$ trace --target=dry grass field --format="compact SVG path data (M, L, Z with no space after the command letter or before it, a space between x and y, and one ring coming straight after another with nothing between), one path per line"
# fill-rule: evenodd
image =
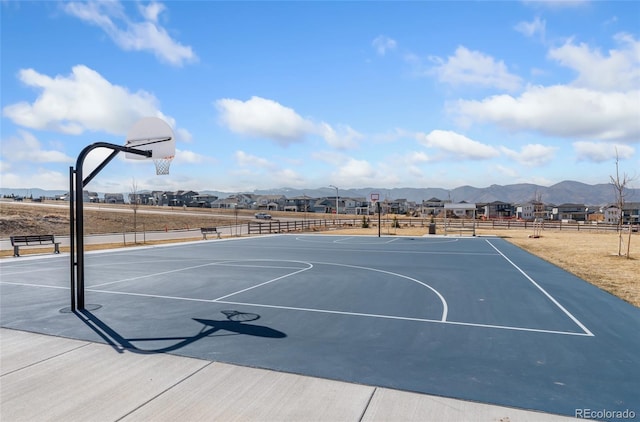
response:
M630 259L618 256L618 234L609 232L544 230L540 238L531 238L532 230L496 228L494 229L478 229L477 234L498 236L558 266L640 308L640 233L632 233L630 245ZM14 234L45 234L68 235L69 230L68 209L64 207L33 206L0 201L0 238L5 239ZM232 211L210 210L177 209L175 215L138 213L137 220L138 230L155 230L192 228L206 226L217 226L233 224L237 219L252 218L254 212L241 210L237 217ZM112 233L132 230L132 213L129 207L111 208L103 205L101 210L85 210L85 228L87 234ZM387 226L381 229L382 235L419 236L427 234L427 227L413 227L391 228ZM344 235L377 235L378 228L346 228L322 233ZM123 246L121 244L88 246L87 249L100 249ZM2 250L0 256L12 256L12 251ZM299 219L316 216L300 214ZM624 246L626 251L628 237L625 233ZM38 249L25 249L24 252L38 252ZM296 217L296 214L286 213L286 217ZM276 219L279 213L272 213Z

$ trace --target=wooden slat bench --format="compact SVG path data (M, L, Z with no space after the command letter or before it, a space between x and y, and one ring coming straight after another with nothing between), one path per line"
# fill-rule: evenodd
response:
M14 257L19 257L19 247L38 246L50 244L54 244L54 253L59 254L59 248L60 242L56 242L54 235L19 235L15 236L10 236L11 243L14 249Z
M217 228L213 227L207 228L204 227L200 229L203 236L203 240L207 240L207 234L216 234L217 236L217 238L221 238L221 236L220 232L217 231Z

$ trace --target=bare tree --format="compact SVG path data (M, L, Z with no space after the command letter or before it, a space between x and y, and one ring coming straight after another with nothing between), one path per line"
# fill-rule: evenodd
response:
M616 156L615 161L616 171L615 176L610 176L611 183L614 187L616 198L616 206L619 212L618 217L617 229L619 237L618 238L618 256L623 256L623 247L624 241L623 236L624 206L626 202L627 188L628 185L633 179L627 175L627 172L620 175L619 166L619 158L617 148L616 149ZM625 255L628 260L630 256L631 225L629 229L626 252Z
M133 223L134 241L134 245L137 244L137 212L140 206L140 200L138 192L138 188L135 179L132 179L130 202L131 209L133 210Z

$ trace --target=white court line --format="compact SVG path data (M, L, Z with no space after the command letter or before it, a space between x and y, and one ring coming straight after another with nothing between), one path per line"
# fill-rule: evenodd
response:
M398 238L392 238L392 239L382 242L383 241L377 242L354 242L352 243L358 245L363 244L388 244L394 242L398 240ZM338 239L333 241L332 243L334 243L339 244L355 238L354 236L350 236L342 239Z
M217 303L221 303L233 305L259 307L317 313L319 313L353 316L386 319L432 323L464 326L508 330L513 331L536 332L541 333L556 334L578 336L589 336L589 334L550 330L496 325L437 320L421 318L409 317L352 312L328 310L309 308L294 307L262 304L228 301L217 301Z
M63 286L45 285L29 283L14 282L2 281L0 284L14 285L18 286L35 287L45 288L60 289L64 289L68 290L70 288L67 286Z
M115 284L119 283L164 275L208 266L229 266L261 268L296 269L291 267L262 266L242 265L230 265L231 263L242 262L237 260L227 260L229 261L210 262L203 264L171 270L134 277L118 280L98 284L91 286L92 288ZM298 261L284 261L287 262L294 262L303 263ZM245 260L248 261L261 261L259 260ZM166 262L164 261L153 261L156 262Z
M334 243L339 244L346 240L354 238L356 236L352 236L336 240L316 240L320 238L331 238L336 237L333 235L309 235L305 236L298 236L294 238L297 241L309 243L325 244ZM457 242L461 239L436 240L432 239L425 240L420 236L412 236L413 240L419 239L423 241L422 245L429 244L427 245ZM384 242L377 241L373 242L359 242L347 243L345 244L358 245L374 245L387 244L401 240L403 237L394 237L389 240ZM378 236L357 236L357 238L375 238ZM315 238L315 240L310 240L311 238ZM383 238L387 238L386 234Z
M306 263L308 266L307 268L303 268L299 270L264 282L257 285L246 288L226 295L213 300L211 301L216 302L222 299L238 294L260 287L265 285L285 278L291 276L295 275L313 268L313 265L307 262ZM299 261L287 261L290 262L295 262L304 263Z
M367 267L353 265L333 263L321 262L314 262L317 264L339 266L358 269L372 271L390 275L406 279L412 281L421 285L431 290L437 295L441 302L443 309L441 320L442 322L446 321L448 313L448 305L445 299L436 289L429 285L421 281L405 275L383 270Z
M113 291L88 288L85 290L96 293L164 299L198 302L205 303L216 303L258 307L308 312L364 317L408 321L454 325L515 331L533 332L577 336L593 336L593 334L579 333L550 330L495 325L449 321L408 317L363 313L316 309L260 304L230 301L193 298L163 295ZM31 287L35 287L57 289L70 289L67 287L31 284L27 283L0 282L0 284L7 284Z
M583 330L587 336L593 336L595 335L575 317L554 298L543 288L524 271L519 267L512 261L507 257L495 246L488 240L485 241L494 249L508 262L515 268L527 279L536 287L550 300Z

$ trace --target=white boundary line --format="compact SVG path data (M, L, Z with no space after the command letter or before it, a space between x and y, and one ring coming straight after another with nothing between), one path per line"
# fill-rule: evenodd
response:
M508 262L515 268L528 280L536 287L550 300L572 320L577 325L582 329L587 336L594 336L594 334L564 307L543 288L524 271L519 267L512 261L507 257L495 246L488 240L485 241L494 249Z

